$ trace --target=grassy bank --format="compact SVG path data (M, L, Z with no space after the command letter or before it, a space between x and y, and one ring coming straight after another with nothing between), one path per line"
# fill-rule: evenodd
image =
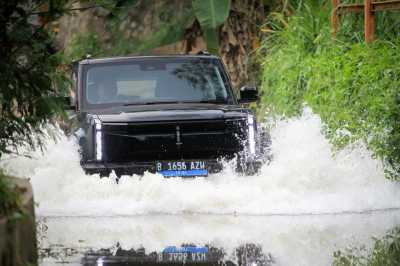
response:
M378 40L372 45L368 46L358 38L359 32L350 33L358 26L357 21L352 24L344 18L341 32L337 40L331 40L329 16L331 8L329 1L306 1L306 3L296 7L293 16L287 17L277 12L270 17L269 27L275 31L266 40L263 47L265 52L263 71L263 104L271 113L288 117L299 115L302 111L304 104L310 106L314 112L320 115L325 126L324 133L336 147L340 148L360 140L366 143L375 156L383 161L389 178L400 179L400 53L400 35L395 32L386 32L381 30ZM378 29L382 29L382 24L400 24L400 18L388 15L378 19Z
M387 235L380 239L375 239L374 243L372 248L367 250L365 247L353 247L343 251L336 251L334 255L334 259L333 266L362 266L360 265L369 266L391 266L400 265L400 228L396 227L387 234Z

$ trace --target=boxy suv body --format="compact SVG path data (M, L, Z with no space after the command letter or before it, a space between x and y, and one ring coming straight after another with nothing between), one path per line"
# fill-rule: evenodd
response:
M255 116L250 109L242 107L241 104L257 100L257 90L253 87L242 87L241 92L241 100L237 100L233 92L229 78L220 59L210 55L179 55L175 56L150 56L85 59L76 63L74 67L75 93L75 107L80 128L77 132L81 149L81 164L86 173L99 173L105 176L114 170L118 175L129 174L142 174L146 171L159 173L165 176L204 176L221 170L226 160L236 160L236 167L239 172L256 173L267 157L266 150L268 139L266 132L257 126Z

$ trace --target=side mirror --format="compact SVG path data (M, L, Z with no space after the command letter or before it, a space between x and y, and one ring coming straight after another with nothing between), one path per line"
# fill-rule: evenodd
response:
M258 91L256 87L254 86L242 86L244 87L240 88L240 98L239 103L249 103L257 101L259 97L258 96Z

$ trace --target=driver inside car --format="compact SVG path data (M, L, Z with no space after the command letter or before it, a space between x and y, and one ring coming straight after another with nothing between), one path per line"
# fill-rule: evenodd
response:
M117 102L117 88L115 82L111 81L102 81L104 82L99 82L96 87L97 97L97 103L108 103Z

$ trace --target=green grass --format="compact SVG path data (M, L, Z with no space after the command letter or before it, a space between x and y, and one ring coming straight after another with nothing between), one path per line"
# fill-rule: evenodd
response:
M343 251L338 251L334 252L334 259L333 266L395 266L400 265L400 228L398 226L392 230L385 236L383 238L377 239L375 237L373 247L369 250L366 249L365 246L349 248Z
M387 34L381 33L377 41L371 46L357 40L355 32L353 38L349 35L352 27L344 25L337 41L331 40L329 19L330 11L330 1L319 1L320 5L315 5L315 1L304 1L311 4L303 4L289 19L278 13L271 15L269 24L276 32L266 39L263 45L264 56L263 73L263 105L273 114L288 117L300 115L306 103L314 112L320 115L324 125L324 133L337 148L342 148L347 145L362 140L375 156L383 161L388 178L400 179L400 53L400 35L391 34L391 27ZM400 23L400 17L391 22ZM378 28L383 28L379 23ZM388 23L386 20L380 23Z

